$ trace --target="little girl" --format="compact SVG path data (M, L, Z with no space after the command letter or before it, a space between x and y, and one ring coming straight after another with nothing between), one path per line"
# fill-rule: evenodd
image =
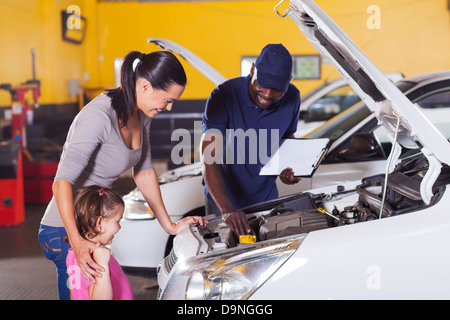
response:
M72 300L130 300L134 298L130 284L119 264L105 245L110 244L114 236L120 229L120 221L123 215L124 209L124 203L121 197L111 189L105 188L98 186L90 186L81 189L77 192L74 202L75 219L79 233L86 239L93 242L97 245L93 253L93 259L105 269L101 277L96 278L95 282L89 281L82 275L74 253L73 248L69 249L68 255L66 261L69 278L68 283L71 293Z

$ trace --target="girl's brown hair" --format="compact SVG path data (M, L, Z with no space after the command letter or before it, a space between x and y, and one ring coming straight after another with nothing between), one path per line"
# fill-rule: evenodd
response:
M84 239L88 240L96 236L99 233L96 229L96 224L99 217L107 218L117 211L118 207L120 206L124 207L124 203L121 197L116 192L109 188L104 188L100 186L93 185L93 186L86 187L79 189L75 196L74 203L75 219L79 233Z

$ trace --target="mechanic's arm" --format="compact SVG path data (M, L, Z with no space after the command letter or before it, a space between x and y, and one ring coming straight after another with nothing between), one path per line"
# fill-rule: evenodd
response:
M171 221L163 202L156 171L153 167L142 171L133 172L135 182L151 209L154 213L158 221L166 232L172 235L177 234L182 227L191 223L199 223L202 225L206 224L201 216L188 216L175 223Z
M93 242L83 239L79 233L75 222L72 185L69 181L61 179L54 182L53 187L53 191L56 203L62 219L70 244L73 249L81 271L84 277L92 281L95 281L95 277L101 277L101 273L96 271L104 271L104 269L93 260L91 256L95 248L95 244Z
M221 145L219 142L222 138L221 134L213 133L204 133L202 136L201 148L202 152L201 156L202 164L203 177L207 188L222 215L224 222L230 227L232 231L238 235L242 235L251 233L251 229L248 223L245 213L235 209L228 197L220 171L219 166L214 159L222 159L221 155L222 151Z

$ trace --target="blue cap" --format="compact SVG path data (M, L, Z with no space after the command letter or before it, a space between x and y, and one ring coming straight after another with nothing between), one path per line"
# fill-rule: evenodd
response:
M286 92L288 89L292 76L293 61L289 51L281 44L268 44L262 49L261 53L255 62L255 66L257 70L257 80L260 86L267 88L274 88Z

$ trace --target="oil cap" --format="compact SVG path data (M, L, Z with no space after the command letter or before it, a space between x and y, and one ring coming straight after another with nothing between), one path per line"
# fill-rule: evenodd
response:
M239 238L239 243L249 244L257 242L256 241L256 236L254 235L240 235Z

